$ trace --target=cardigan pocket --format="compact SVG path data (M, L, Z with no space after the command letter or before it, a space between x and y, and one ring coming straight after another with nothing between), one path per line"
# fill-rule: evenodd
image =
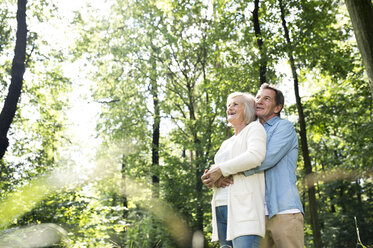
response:
M239 194L233 194L231 195L230 208L231 215L234 222L240 222L257 220L256 212L254 207L255 203L253 201L253 196L251 192L239 192Z

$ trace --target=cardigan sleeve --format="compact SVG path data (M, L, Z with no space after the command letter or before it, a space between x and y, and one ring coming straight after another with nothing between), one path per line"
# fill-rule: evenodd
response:
M250 125L249 130L245 133L243 138L246 143L246 150L241 153L233 158L218 165L222 172L223 176L233 175L258 166L261 164L265 157L266 149L266 132L264 128L260 123L256 122L252 122ZM239 147L233 147L233 149L241 150Z

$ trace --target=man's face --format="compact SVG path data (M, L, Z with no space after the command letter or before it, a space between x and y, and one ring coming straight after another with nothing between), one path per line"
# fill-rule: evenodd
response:
M256 114L262 124L277 115L281 109L281 105L276 106L275 99L275 91L274 91L270 89L262 89L264 90L260 90L256 96Z

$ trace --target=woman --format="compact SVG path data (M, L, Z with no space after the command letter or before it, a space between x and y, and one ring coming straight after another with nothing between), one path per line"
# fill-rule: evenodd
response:
M264 195L265 189L264 173L258 173L247 177L241 172L259 166L264 159L266 146L266 133L262 125L256 121L255 108L255 101L253 96L245 93L236 92L229 95L227 101L227 114L229 123L234 129L234 135L230 138L225 140L216 154L214 160L215 164L202 176L203 183L210 188L213 187L214 191L212 202L212 224L213 228L212 241L219 241L221 247L248 248L253 247L259 247L261 237L264 237L265 229ZM228 178L233 177L233 182Z

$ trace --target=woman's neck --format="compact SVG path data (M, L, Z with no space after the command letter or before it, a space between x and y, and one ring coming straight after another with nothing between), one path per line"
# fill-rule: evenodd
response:
M241 122L243 123L236 124L238 125L233 125L234 129L235 135L238 135L247 125L248 124Z

